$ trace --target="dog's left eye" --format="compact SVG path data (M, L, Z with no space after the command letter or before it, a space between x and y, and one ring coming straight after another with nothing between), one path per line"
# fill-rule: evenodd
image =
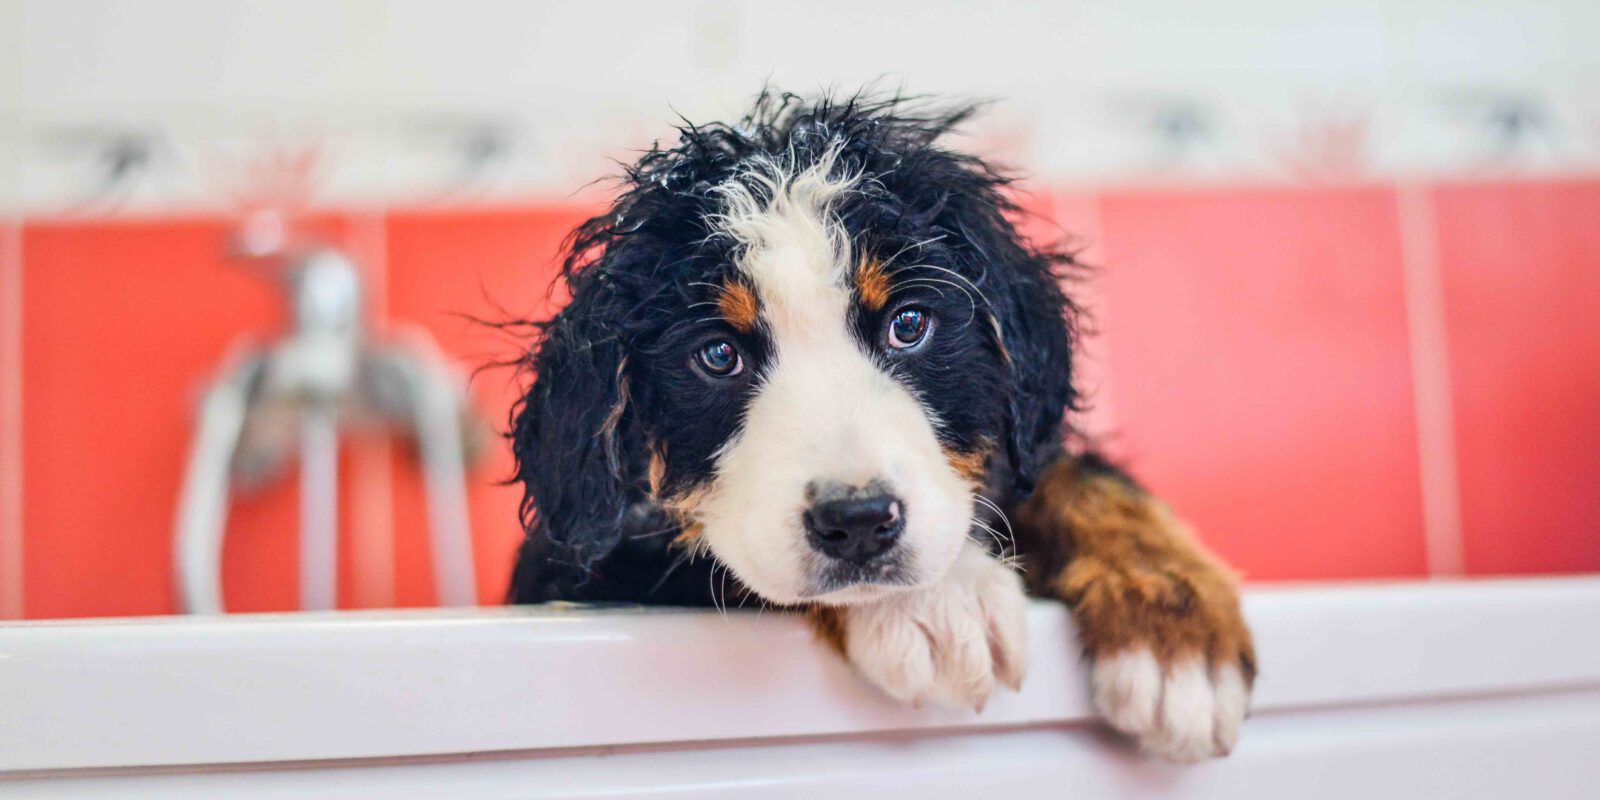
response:
M697 351L697 360L701 369L710 376L720 378L732 377L742 372L743 367L742 358L733 344L725 340L717 340L704 345Z
M930 327L929 313L919 308L911 307L902 309L891 318L887 333L888 344L891 348L903 350L914 347L925 339Z

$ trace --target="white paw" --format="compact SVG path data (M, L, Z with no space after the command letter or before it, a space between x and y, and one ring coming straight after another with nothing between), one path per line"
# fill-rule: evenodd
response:
M1249 691L1240 668L1226 664L1210 667L1199 657L1181 660L1164 667L1148 649L1132 649L1094 661L1092 680L1095 703L1113 727L1137 739L1146 750L1176 761L1191 762L1228 754L1235 744L1249 704Z
M1018 690L1026 671L1026 600L1019 574L975 546L968 546L944 580L932 587L898 594L882 601L845 607L845 651L853 666L890 696L919 706L929 699L944 705L982 709L997 683Z

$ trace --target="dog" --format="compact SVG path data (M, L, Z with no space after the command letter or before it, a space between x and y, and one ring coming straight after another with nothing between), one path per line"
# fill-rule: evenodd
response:
M751 602L804 612L817 632L863 676L897 700L981 708L998 685L1018 689L1026 672L1025 613L1028 595L1067 603L1089 663L1094 702L1110 724L1158 755L1185 762L1226 755L1238 739L1257 669L1251 635L1241 616L1235 581L1162 502L1075 435L1066 415L1082 409L1071 378L1078 311L1063 287L1077 266L1069 251L1033 244L1019 235L1008 175L944 142L975 111L899 97L814 99L765 91L737 124L684 124L675 147L656 146L627 168L615 203L571 233L561 273L571 300L540 328L524 364L535 378L510 418L527 531L508 594L511 602L580 601L696 606Z

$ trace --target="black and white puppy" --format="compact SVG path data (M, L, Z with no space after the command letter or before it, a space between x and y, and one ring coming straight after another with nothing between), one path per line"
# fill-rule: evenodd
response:
M575 230L563 268L571 302L545 325L527 364L536 378L512 420L528 534L510 590L513 603L565 600L700 605L748 601L807 610L820 635L894 698L981 707L996 685L1019 686L1025 670L1025 592L1070 603L1092 668L1095 699L1111 723L1156 752L1185 761L1227 753L1236 741L1256 669L1232 580L1158 500L1095 454L1068 449L1074 307L1061 287L1071 256L1019 237L1005 177L977 158L948 149L941 141L970 111L932 111L902 99L830 101L764 93L738 124L686 125L676 147L651 149L630 169L613 207Z

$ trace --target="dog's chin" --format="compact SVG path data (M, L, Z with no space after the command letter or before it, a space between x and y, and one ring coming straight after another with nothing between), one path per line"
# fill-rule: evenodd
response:
M843 606L876 603L896 593L905 591L911 587L879 584L858 583L821 594L805 598L808 602L830 606Z
M902 558L891 558L879 563L855 565L838 562L813 563L805 578L773 586L740 578L750 589L768 601L780 605L806 605L811 604L835 606L853 605L877 602L891 596L936 583L946 570L930 575L906 567Z
M877 602L894 595L927 587L939 582L948 571L951 564L942 564L937 570L930 572L909 567L904 558L886 560L883 564L861 566L831 563L814 573L809 589L800 596L803 602L834 606L865 604Z
M821 605L859 605L859 603L876 603L897 590L905 590L900 587L882 586L882 584L856 584L805 599L809 602Z

